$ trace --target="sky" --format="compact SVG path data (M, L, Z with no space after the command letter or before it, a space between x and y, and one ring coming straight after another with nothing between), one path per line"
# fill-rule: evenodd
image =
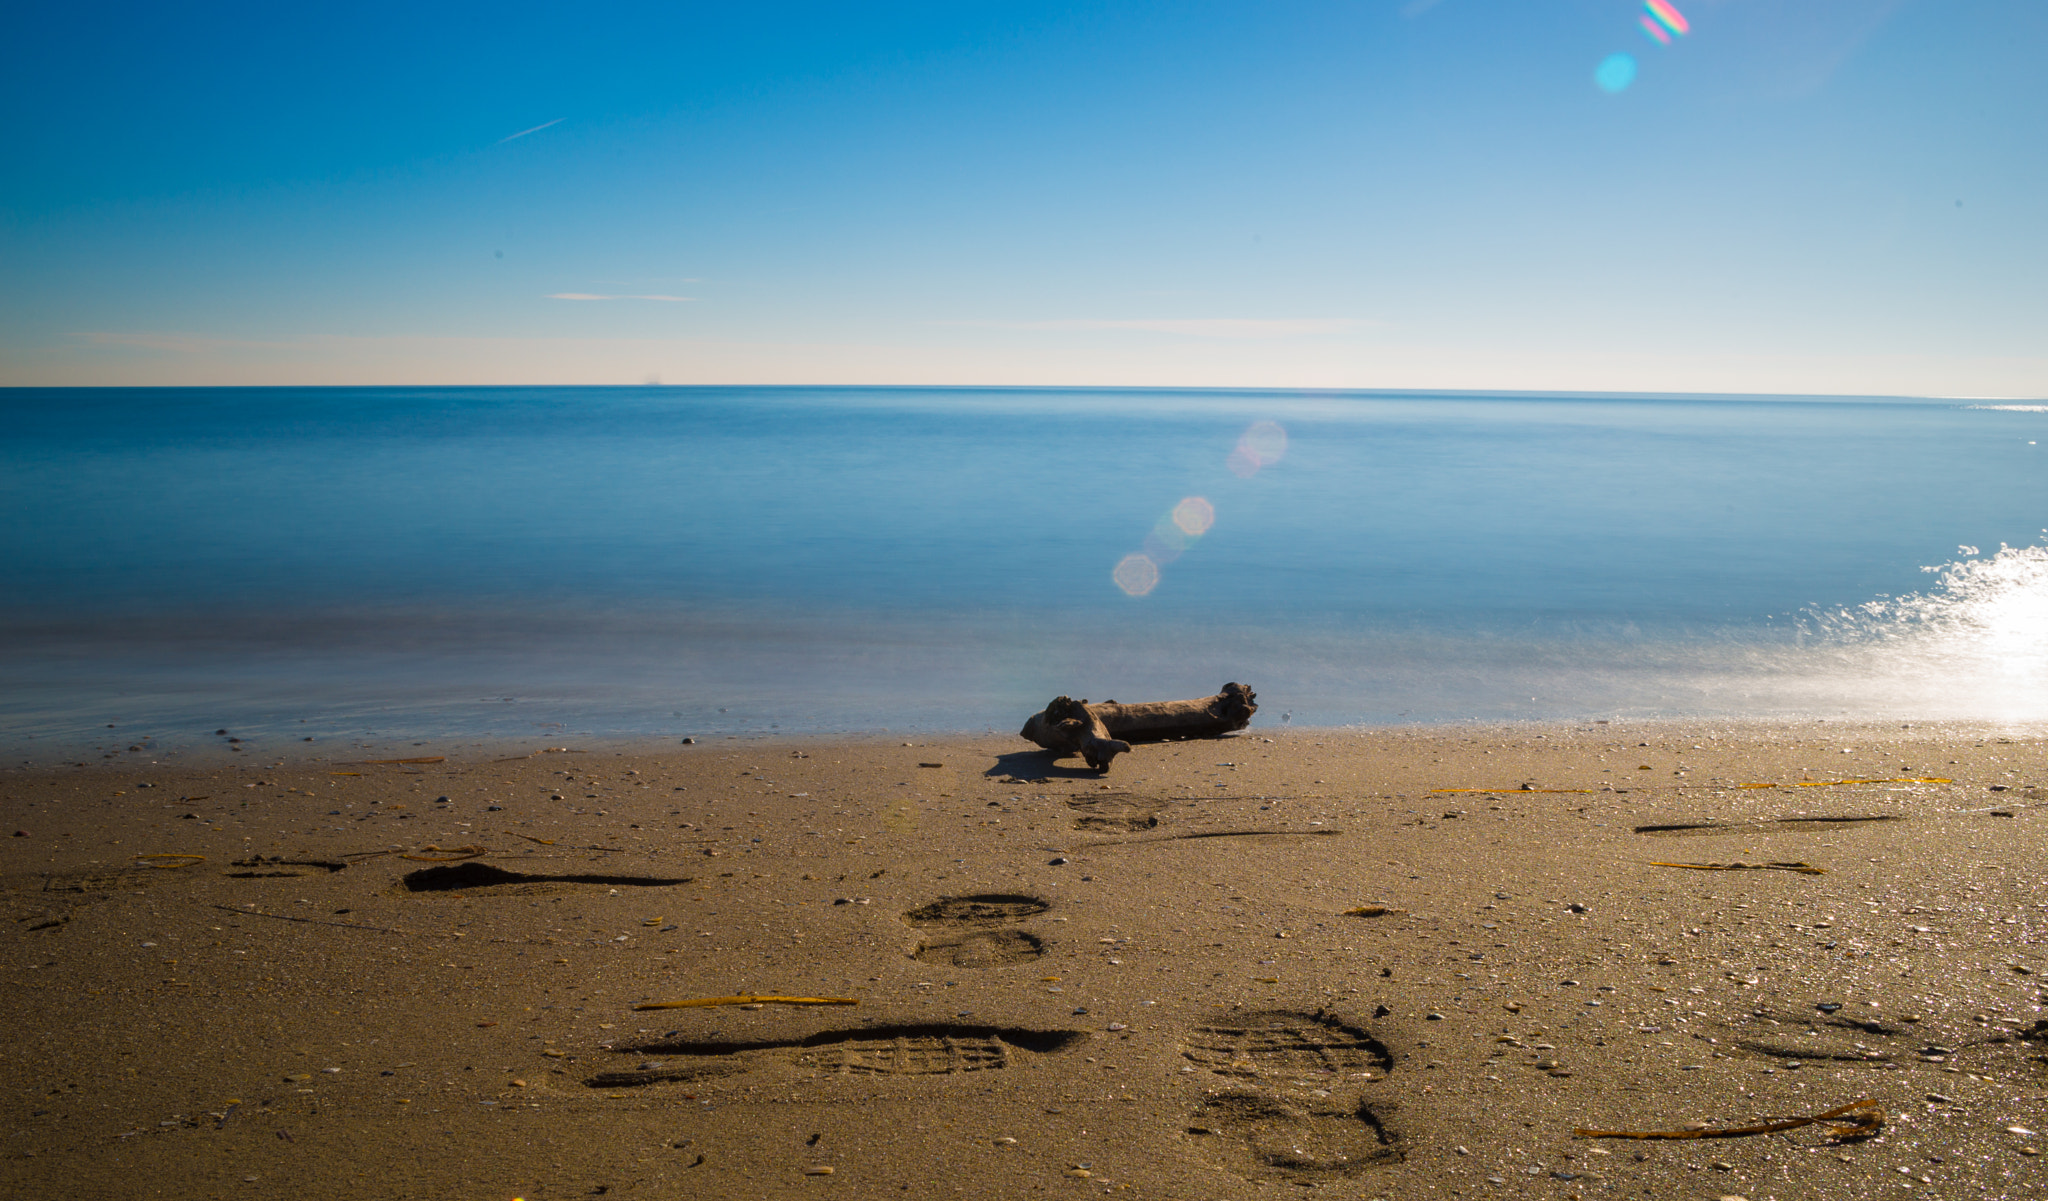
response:
M2043 398L2048 385L2048 5L2022 0L1657 0L1480 0L840 3L134 4L13 6L1 87L12 135L0 182L0 385L469 384L914 384L1756 392Z

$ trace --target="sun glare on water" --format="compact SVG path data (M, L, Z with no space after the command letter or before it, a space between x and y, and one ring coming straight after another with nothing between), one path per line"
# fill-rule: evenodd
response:
M1848 657L1842 667L1888 694L1891 708L1930 716L2018 722L2048 720L2048 544L2026 547L2002 547L1994 554L1978 558L1975 547L1959 548L1968 557L1924 570L1939 576L1929 591L1885 599L1813 617L1815 632Z

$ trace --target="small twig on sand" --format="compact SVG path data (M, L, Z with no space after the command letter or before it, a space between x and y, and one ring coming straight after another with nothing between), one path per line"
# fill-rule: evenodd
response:
M750 1004L822 1005L855 1005L859 1003L857 998L814 997L802 997L767 995L739 995L735 996L690 999L677 1001L639 1003L632 1006L635 1011L640 1011Z
M1699 870L1780 870L1808 874L1825 874L1826 869L1812 866L1803 862L1787 862L1747 863L1738 861L1724 864L1704 863L1688 863L1649 861L1648 865Z
M1874 1099L1864 1098L1824 1112L1804 1117L1777 1119L1749 1126L1720 1129L1695 1129L1671 1131L1622 1131L1576 1128L1573 1135L1584 1138L1667 1139L1703 1139L1747 1137L1781 1132L1818 1124L1832 1125L1838 1138L1865 1138L1877 1132L1884 1125L1885 1115Z
M392 928L388 928L279 914L275 914L225 905L214 904L209 907L242 916L258 916L285 921L347 928L386 933L410 934L411 932Z
M1248 829L1194 832L1146 837L1088 842L1080 845L1094 847L1127 846L1135 844L1222 838L1287 836L1296 837L1336 836L1345 833L1340 828L1309 830L1267 829Z
M474 844L449 848L442 848L431 844L423 848L423 852L432 853L407 853L399 855L401 859L426 862L452 862L476 858L488 853L487 848Z

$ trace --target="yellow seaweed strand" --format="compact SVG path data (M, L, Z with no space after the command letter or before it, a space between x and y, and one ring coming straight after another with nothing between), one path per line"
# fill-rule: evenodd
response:
M1427 790L1432 794L1476 794L1481 793L1494 794L1524 792L1522 793L1558 793L1591 794L1600 790L1585 788L1524 788L1519 785L1505 788L1438 788Z
M741 995L735 996L700 998L672 1001L639 1003L632 1006L634 1011L641 1011L748 1004L825 1005L858 1005L858 998L823 997L803 997L768 995Z
M175 853L146 853L134 855L134 859L148 866L167 869L185 867L206 860L204 855Z
M1585 1138L1665 1139L1705 1139L1743 1137L1775 1133L1818 1124L1835 1126L1839 1137L1868 1137L1884 1125L1885 1113L1872 1098L1864 1098L1827 1111L1809 1116L1774 1120L1749 1126L1721 1129L1662 1131L1627 1131L1574 1128L1574 1136Z
M1796 786L1809 787L1855 785L1896 783L1934 783L1945 784L1954 782L1951 778L1929 777L1899 777L1878 779L1846 779L1823 781L1799 781Z

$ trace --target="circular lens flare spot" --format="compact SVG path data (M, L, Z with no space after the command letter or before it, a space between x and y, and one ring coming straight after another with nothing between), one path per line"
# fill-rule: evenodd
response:
M1179 558L1186 550L1193 540L1168 518L1162 518L1146 536L1141 547L1143 555L1149 558L1156 567L1164 567Z
M1147 595L1157 586L1160 576L1158 566L1147 556L1139 552L1127 556L1118 563L1113 573L1113 578L1118 587L1128 595L1138 597Z
M1601 89L1609 93L1618 93L1630 86L1637 74L1637 63L1633 56L1625 53L1616 53L1609 56L1600 63L1595 73L1595 81Z
M1227 461L1228 469L1242 478L1249 478L1262 468L1275 464L1284 456L1288 443L1287 435L1283 427L1272 421L1260 421L1254 423L1245 430Z
M1198 537L1206 533L1212 527L1215 517L1214 507L1205 499L1198 496L1183 499L1173 510L1172 519L1175 526L1190 537Z

